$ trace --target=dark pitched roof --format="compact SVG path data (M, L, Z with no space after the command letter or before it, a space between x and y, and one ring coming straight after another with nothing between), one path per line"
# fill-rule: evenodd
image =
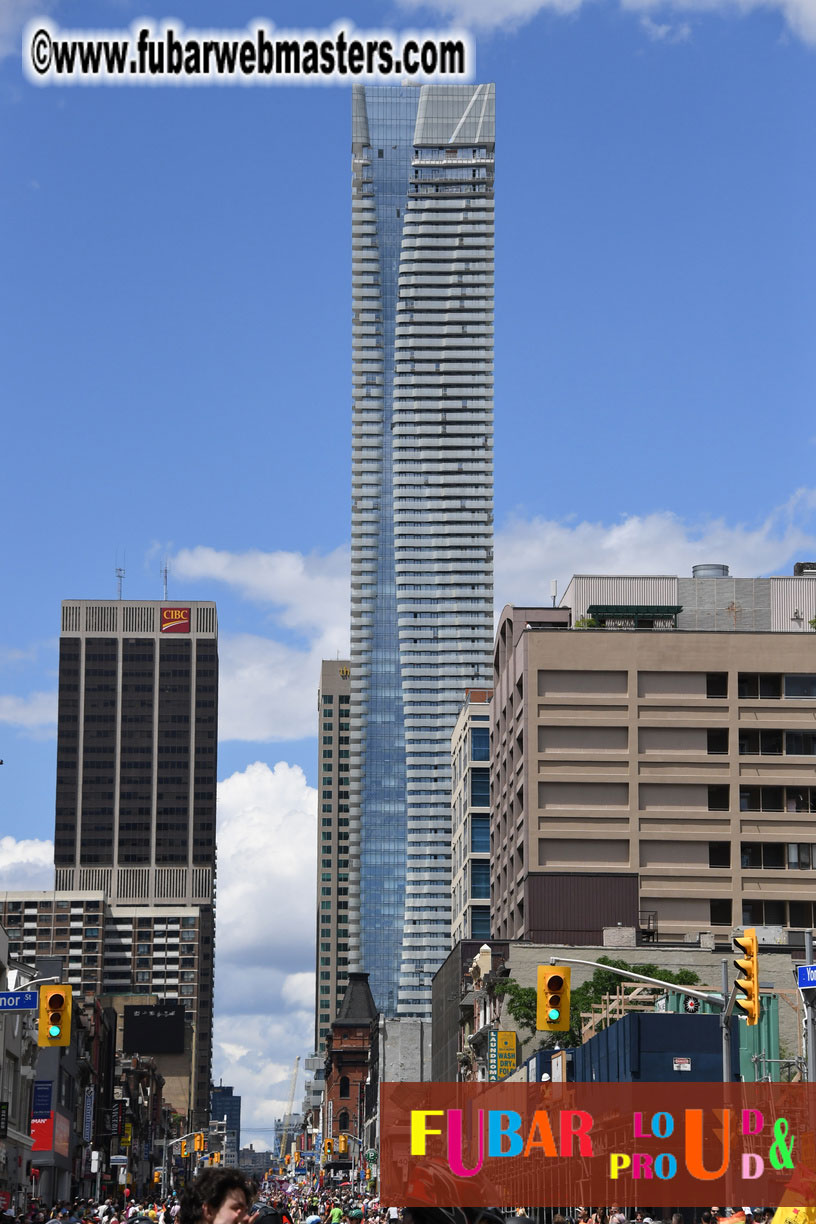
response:
M348 983L334 1024L368 1024L377 1017L378 1012L368 982L369 973L351 970L348 976Z

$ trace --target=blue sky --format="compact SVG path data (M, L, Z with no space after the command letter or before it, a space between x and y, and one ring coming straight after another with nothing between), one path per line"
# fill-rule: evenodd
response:
M325 28L346 17L361 30L472 28L477 79L497 82L496 439L496 604L548 597L550 579L590 570L689 572L694 561L726 561L737 574L790 572L793 559L816 557L815 396L816 0L738 5L727 0L543 3L539 0L453 0L439 5L195 0L4 0L0 24L0 198L4 237L0 297L4 443L0 452L4 579L0 618L0 883L45 885L53 825L55 676L60 599L116 596L115 566L124 565L126 597L160 597L162 558L169 557L171 596L218 599L222 658L220 925L217 1072L246 1092L258 1126L284 1097L290 1057L310 1044L315 743L312 737L319 659L347 650L350 453L350 99L347 87L34 87L21 74L19 38L25 19L41 14L70 29L118 29L143 16L222 30L265 16L281 28ZM271 893L281 901L253 926L256 899ZM251 872L236 848L264 844ZM265 1007L277 1016L273 1042L258 1018Z

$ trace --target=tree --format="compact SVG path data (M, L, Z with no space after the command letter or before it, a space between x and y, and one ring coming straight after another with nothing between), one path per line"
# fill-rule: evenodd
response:
M499 979L493 986L494 995L499 998L506 997L508 1014L521 1026L528 1029L532 1036L536 1031L537 992L535 987L523 987L510 977Z
M564 1045L577 1046L581 1044L581 1014L590 1011L593 1004L602 1004L603 996L614 993L623 979L618 975L603 969L596 969L591 978L582 985L571 990L570 1030L564 1037ZM693 985L699 982L699 976L692 971L684 969L674 972L652 963L634 965L622 960L602 956L597 959L600 964L623 970L628 970L677 985Z
M576 620L573 627L575 629L591 629L599 627L599 622L591 617L583 616Z
M570 1013L570 1028L566 1033L549 1035L543 1045L558 1044L565 1047L581 1046L581 1013L590 1011L593 1004L601 1004L605 995L614 993L623 978L607 969L598 968L585 983L571 990ZM493 987L496 997L507 997L507 1008L509 1015L532 1035L536 1033L537 992L535 987L523 987L511 978L502 978ZM630 964L626 961L600 956L599 964L654 977L675 985L695 985L700 980L694 971L682 969L674 973L655 964Z

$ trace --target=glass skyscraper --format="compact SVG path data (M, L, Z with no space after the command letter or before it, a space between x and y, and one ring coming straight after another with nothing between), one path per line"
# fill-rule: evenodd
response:
M494 172L495 100L493 84L353 88L353 469L352 473L351 738L349 797L349 964L362 963L379 1009L390 1015L430 1016L431 977L449 950L451 901L450 736L468 687L489 687L492 675Z

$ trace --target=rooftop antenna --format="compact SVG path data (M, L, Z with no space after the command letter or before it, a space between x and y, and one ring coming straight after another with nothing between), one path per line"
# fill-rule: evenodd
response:
M117 566L115 570L115 573L117 581L117 599L122 601L123 595L123 582L125 575L125 568Z
M162 567L163 591L163 600L167 602L168 596L168 568L169 570L167 559L165 559Z
M552 606L554 609L556 605L557 591L558 586L557 579L551 579L551 588Z

